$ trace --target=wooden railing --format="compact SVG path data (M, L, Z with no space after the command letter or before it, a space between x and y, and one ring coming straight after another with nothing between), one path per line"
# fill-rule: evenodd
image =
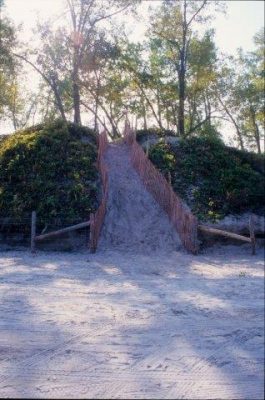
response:
M248 237L231 232L219 229L214 228L203 224L198 225L198 229L203 233L207 234L214 235L222 236L227 238L234 239L241 241L246 242L251 244L252 254L253 255L257 254L256 253L256 241L254 228L253 217L251 214L249 221L249 231L250 236Z
M36 234L36 221L37 217L35 211L32 212L31 223L31 252L35 254L36 248L36 242L38 242L56 237L66 233L87 227L90 225L90 221L86 221L81 223L70 226L54 231L45 234L37 235Z
M107 203L108 193L108 178L107 169L103 158L106 151L108 147L108 141L107 134L105 131L99 135L98 144L98 154L97 165L101 175L103 194L100 206L96 212L90 214L90 234L89 247L91 252L95 252L97 248L99 238L105 216Z
M198 220L191 212L186 204L175 193L171 185L171 178L168 182L164 177L154 166L148 158L141 147L137 142L135 132L130 128L128 123L126 123L124 133L124 140L130 147L132 163L138 172L146 188L154 197L161 207L165 210L179 235L185 248L194 254L198 253L198 241L197 237L199 231L205 234L217 235L246 242L251 244L252 252L253 256L256 252L256 241L253 220L251 215L249 223L250 236L248 237L219 229L213 228L203 224L198 224Z
M197 218L192 213L187 206L174 191L172 187L163 176L155 167L145 154L141 146L137 143L135 133L126 123L124 133L124 141L129 145L132 163L139 174L146 188L160 205L163 210L167 213L170 220L178 233L185 248L192 253L196 254L198 250L198 242L197 238L198 224Z

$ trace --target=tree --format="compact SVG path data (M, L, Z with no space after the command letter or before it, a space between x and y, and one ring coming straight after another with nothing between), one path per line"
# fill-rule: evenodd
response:
M178 81L178 108L177 112L178 124L178 132L180 136L185 136L185 103L187 92L187 73L190 62L189 58L190 52L190 47L193 35L192 26L196 23L205 21L211 17L206 12L213 3L217 6L218 2L211 2L207 0L198 1L182 0L170 1L164 1L162 6L156 14L152 26L153 35L161 40L161 44L164 48L167 59L172 65L177 73Z
M216 87L216 96L224 111L235 128L237 139L241 149L248 147L254 148L261 154L261 143L264 136L264 42L262 39L262 30L253 38L257 47L253 52L245 53L239 48L238 57L230 57L227 62L223 62L219 72L218 83Z
M121 77L121 71L117 66L116 60L119 56L119 50L117 46L106 39L105 34L102 33L93 47L93 52L87 55L88 59L86 64L86 68L82 69L80 76L81 76L82 102L85 108L93 113L94 117L94 126L97 130L99 123L105 127L111 137L115 137L119 135L118 122L123 116L122 111L124 95L124 90L126 84ZM104 120L106 119L111 127L112 131L108 129Z
M12 51L16 44L16 35L14 27L9 19L6 18L3 14L3 9L4 5L3 0L0 0L0 94L0 118L4 118L6 111L12 102L12 97L11 90L14 85L14 78L16 74L16 65L14 59L12 55Z
M131 0L66 0L66 15L69 15L70 27L66 24L56 29L52 28L51 24L47 23L37 26L37 31L41 39L42 45L37 48L33 51L29 51L15 55L35 69L52 92L55 100L56 107L59 112L61 117L66 120L69 113L73 110L73 121L78 124L81 124L81 99L82 95L81 91L82 81L81 75L89 68L88 64L91 60L89 58L93 53L101 31L100 24L120 13L131 9L134 3L140 0L129 1Z
M169 57L167 46L164 46L164 41L159 38L151 36L144 44L121 43L120 60L116 69L120 71L120 75L125 74L130 84L129 90L131 98L135 98L135 102L140 107L140 114L135 106L131 111L138 113L137 116L144 119L144 126L147 126L146 115L151 116L157 126L161 129L169 129L178 130L178 106L179 102L178 89L178 82L175 78L175 66L173 61ZM217 56L212 31L207 31L201 38L193 34L189 48L189 67L186 73L185 136L193 134L206 124L212 125L217 117L214 113L218 107L213 95L214 89L214 84L217 78L216 72L217 64Z

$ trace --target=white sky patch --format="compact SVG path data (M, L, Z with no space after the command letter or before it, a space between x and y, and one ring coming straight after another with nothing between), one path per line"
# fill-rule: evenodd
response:
M263 1L254 1L250 0L244 1L239 1L226 1L227 13L225 14L217 13L212 25L216 30L216 41L220 50L231 54L235 53L237 48L242 47L245 51L249 51L253 49L253 36L264 24L264 5ZM62 13L65 2L64 0L6 0L6 5L5 10L9 16L17 24L23 23L24 27L23 32L23 38L29 38L31 35L31 29L35 26L38 19L43 20L51 18L55 18ZM126 23L131 26L132 31L131 38L140 41L146 29L146 24L148 17L148 11L150 4L153 7L160 5L160 0L154 0L150 1L144 0L139 7L139 14L141 18L136 20L134 18L121 16L121 19L126 18Z

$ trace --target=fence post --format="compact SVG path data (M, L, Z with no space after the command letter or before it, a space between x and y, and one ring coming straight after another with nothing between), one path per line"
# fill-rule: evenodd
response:
M171 187L172 182L171 181L171 174L169 170L167 176L168 174L168 182Z
M249 223L250 237L252 248L252 255L255 255L256 253L256 244L254 228L253 217L253 215L251 214L249 219Z
M35 245L36 229L36 211L33 211L31 217L31 253L35 253Z
M149 140L147 143L146 150L146 155L148 159L149 157Z
M96 249L95 242L95 214L91 213L90 214L90 238L89 243L90 251L91 253L95 253Z

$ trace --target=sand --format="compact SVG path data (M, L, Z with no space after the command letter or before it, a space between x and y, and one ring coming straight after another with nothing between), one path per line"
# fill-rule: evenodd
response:
M144 398L189 399L262 399L264 386L263 376L264 350L264 291L263 250L259 248L257 256L251 256L249 246L245 245L238 247L229 246L215 248L197 256L176 252L150 255L115 252L101 252L92 255L87 253L51 253L39 252L34 257L27 251L1 252L0 259L0 397L39 398L105 398L140 399Z
M181 243L178 235L165 212L161 209L152 196L145 188L139 176L133 167L130 158L127 145L117 144L111 144L108 150L105 158L109 173L109 195L106 214L99 244L99 249L113 249L128 253L133 252L151 254L155 251L164 252L181 249Z

